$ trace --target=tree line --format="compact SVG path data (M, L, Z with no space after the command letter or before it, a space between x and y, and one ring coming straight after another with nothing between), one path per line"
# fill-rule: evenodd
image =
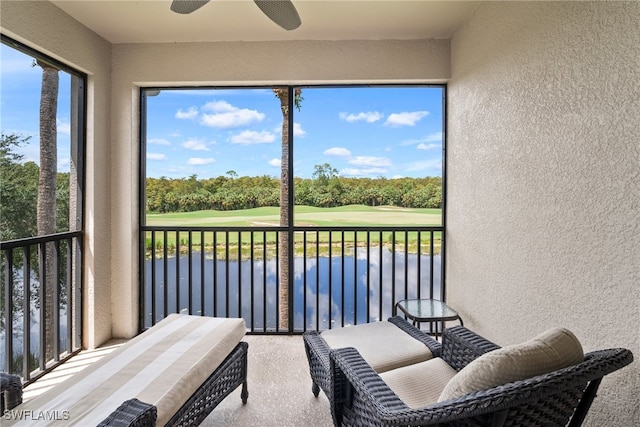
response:
M315 166L312 179L294 177L294 200L296 205L305 205L317 207L332 207L356 204L360 205L377 206L387 205L410 208L442 208L442 177L408 178L388 179L383 177L375 178L352 178L339 176L336 170L328 164ZM146 178L146 210L151 213L186 212L201 210L232 210L280 206L280 179L268 176L246 176L238 177L234 171L228 171L225 175L207 179L198 179L196 175L185 178L170 179L166 177Z
M12 134L2 134L0 138L0 240L4 241L15 239L35 236L39 234L37 212L40 172L40 167L33 161L24 162L24 157L15 151L20 145L27 144L30 138ZM58 172L55 187L55 213L49 212L48 214L55 223L55 229L51 232L62 232L69 231L70 177L69 172Z

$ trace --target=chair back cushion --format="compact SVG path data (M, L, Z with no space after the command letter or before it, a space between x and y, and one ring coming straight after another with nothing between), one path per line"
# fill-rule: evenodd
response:
M370 323L332 329L323 331L320 335L331 349L350 347L355 348L373 369L378 373L431 359L433 355L426 345L415 339L392 323L387 321L379 321Z
M530 340L522 343L508 346L486 353L471 362L459 372L447 383L438 400L440 402L462 396L468 393L487 389L511 382L528 379L535 376L544 374L582 362L584 358L582 346L573 333L566 328L551 328Z

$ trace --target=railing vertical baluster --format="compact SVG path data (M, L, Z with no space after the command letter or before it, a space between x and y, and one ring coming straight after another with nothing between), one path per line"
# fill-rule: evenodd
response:
M303 297L303 305L302 310L303 316L303 332L307 332L307 234L304 230L302 233L303 241L303 283L302 287Z
M74 245L74 258L77 262L74 269L74 292L76 303L74 306L74 346L74 351L80 351L82 347L82 331L83 313L82 309L83 293L83 271L82 266L83 252L84 248L83 243L82 232L75 238Z
M188 232L188 255L187 259L188 275L188 281L187 285L188 293L187 297L188 303L188 314L193 315L193 253L193 235L191 229Z
M73 346L72 345L72 326L73 322L72 309L74 302L72 291L73 258L72 252L73 244L73 240L71 237L67 239L66 257L67 261L66 268L66 287L67 303L66 307L67 323L67 332L66 336L67 344L67 355L71 354Z
M408 253L409 255L408 248L408 244L409 236L408 231L405 230L404 233L405 242L404 255L404 281L405 285L404 290L404 299L407 299L408 295L409 284L408 281L408 268L409 260Z
M383 233L381 230L379 233L379 285L378 283L379 290L379 320L383 320L383 261ZM390 303L393 304L393 301Z
M366 233L367 244L366 259L366 268L367 280L366 287L367 291L366 296L366 310L367 322L369 322L371 318L370 311L370 303L371 305L370 296L371 275L370 272L370 253L371 249L370 240L370 229Z
M25 245L23 251L23 368L23 377L25 381L30 379L30 375L31 369L30 365L31 353L31 304L31 245ZM11 265L11 270L14 268Z
M343 230L341 233L341 284L342 282L341 291L341 326L344 327L345 323L345 312L346 308L345 299L345 285L344 287L345 281L345 233Z
M230 270L229 263L229 258L230 254L229 247L230 242L229 239L229 233L228 229L225 233L225 270L226 274L225 281L225 316L229 318L230 304L230 298L229 294L230 286L229 274Z
M434 296L434 241L434 233L435 232L431 231L430 236L430 291L429 298L433 298ZM440 295L440 299L444 296Z
M395 275L396 269L396 235L395 231L391 231L391 260L392 258L391 267L391 273L392 289L391 294L392 298L391 303L393 305L396 298L396 273Z
M263 282L262 280L263 286L263 299L262 303L263 313L263 332L267 332L267 232L263 230Z
M358 323L358 281L357 268L358 264L357 259L357 250L358 246L357 231L354 231L354 250L353 254L354 266L354 274L353 278L354 288L354 325Z
M254 240L255 232L251 231L250 234L250 316L251 320L250 325L250 331L253 332L255 327L254 315L255 315L254 305L255 301L254 288L255 273L254 264Z
M320 278L319 272L320 268L319 255L319 247L320 233L317 229L315 232L315 240L316 246L315 250L316 258L316 275L315 280L316 278L315 284L316 283L315 289L316 299L316 329L320 331L320 313L321 309L320 304L320 286L319 281L320 283L319 277Z
M47 344L46 329L46 310L45 306L46 300L46 287L47 277L45 265L46 261L46 243L39 243L39 283L40 281L39 296L40 305L39 312L39 328L40 338L39 361L39 367L42 372L46 369L46 348Z
M176 295L176 308L175 312L180 314L181 310L181 300L180 293L181 295L180 270L180 232L176 230L176 245L175 254L176 263L175 261L176 267L176 275L175 273L176 281L175 285Z
M59 342L60 335L59 331L60 327L60 317L59 313L60 301L60 288L59 271L60 249L60 240L56 240L53 244L53 254L52 267L53 267L51 283L53 287L52 298L52 316L51 323L53 332L52 343L52 354L54 362L58 362L59 360L60 349Z
M169 297L168 292L168 233L165 229L163 232L163 316L165 317L169 315L168 301Z
M218 303L217 294L217 274L218 270L217 261L217 231L213 231L213 276L212 292L214 294L212 295L213 299L213 316L217 318L218 311L217 307Z
M13 249L8 249L5 253L5 287L4 291L5 313L5 369L7 373L13 373L13 301L13 289L14 285L13 276Z
M280 312L280 303L279 294L282 284L280 281L280 264L279 247L280 245L279 240L280 232L276 232L275 236L276 240L275 252L276 254L276 275L275 273L276 281L276 293L275 300L277 301L275 309L276 323L275 328L276 332L279 332L280 318L279 314Z
M237 248L238 256L238 313L238 317L242 317L242 232L238 230L238 250Z
M150 291L151 297L151 325L155 324L157 319L156 306L156 238L156 232L152 231L151 234L151 281L150 285L151 287Z
M333 291L332 286L333 282L332 277L332 231L330 230L328 231L329 241L329 254L328 252L329 264L328 268L329 280L328 282L329 286L329 315L328 319L329 323L329 329L333 328L332 327L332 322L333 318L332 307Z
M200 275L200 315L205 317L205 267L206 263L205 250L205 234L204 230L201 230L200 235L200 250L201 254Z
M421 271L422 261L421 257L422 235L422 231L417 231L417 269L416 267L417 273L417 277L416 281L417 285L417 298L421 300Z

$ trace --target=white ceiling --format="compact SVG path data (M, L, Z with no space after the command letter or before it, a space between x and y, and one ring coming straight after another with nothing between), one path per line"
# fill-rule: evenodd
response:
M467 18L477 5L478 1L375 0L292 0L302 20L302 26L292 31L286 31L269 20L251 0L212 0L200 9L188 15L180 15L170 11L171 0L119 0L103 1L51 0L54 4L78 21L112 43L190 42L296 40L365 40L388 39L448 39Z

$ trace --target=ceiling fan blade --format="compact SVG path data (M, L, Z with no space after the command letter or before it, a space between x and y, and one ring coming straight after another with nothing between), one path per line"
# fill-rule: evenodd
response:
M181 14L188 14L193 12L200 8L209 2L211 0L173 0L170 9L174 12Z
M292 30L298 28L301 24L301 20L295 7L290 0L253 0L262 11L269 18L275 23L286 30Z

